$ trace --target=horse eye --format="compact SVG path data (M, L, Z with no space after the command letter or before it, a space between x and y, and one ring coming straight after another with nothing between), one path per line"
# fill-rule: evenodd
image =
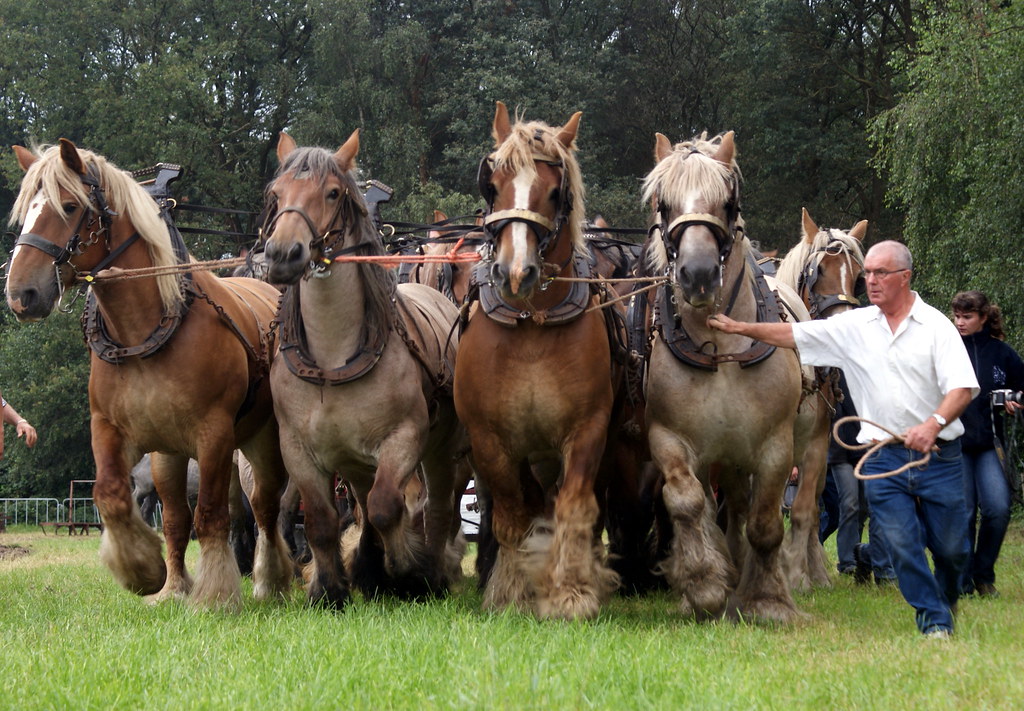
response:
M73 214L78 207L77 203L71 202L63 203L62 207L65 213L65 214L69 215Z
M327 198L329 200L337 200L340 196L340 191L338 188L334 188L328 193Z

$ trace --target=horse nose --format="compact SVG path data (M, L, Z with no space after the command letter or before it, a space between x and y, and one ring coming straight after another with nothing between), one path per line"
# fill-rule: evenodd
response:
M48 314L39 291L34 288L25 288L13 293L8 292L7 297L8 304L18 321L30 321L37 320Z
M713 298L719 279L719 266L715 265L683 265L679 271L679 284L688 302L695 306L704 305Z
M269 281L281 283L292 283L301 275L305 268L305 246L299 242L292 242L284 244L272 239L267 244L265 250Z
M518 269L513 269L510 278L510 285L512 293L521 296L527 296L532 292L539 279L539 268L533 264L527 264Z

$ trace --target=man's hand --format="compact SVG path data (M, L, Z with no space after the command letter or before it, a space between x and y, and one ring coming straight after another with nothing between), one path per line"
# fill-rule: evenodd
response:
M934 418L929 417L925 422L910 428L903 434L904 445L909 449L923 453L927 453L931 452L936 442L937 437L942 428Z
M713 314L707 318L707 325L712 328L728 333L740 333L741 326L738 322L723 314Z

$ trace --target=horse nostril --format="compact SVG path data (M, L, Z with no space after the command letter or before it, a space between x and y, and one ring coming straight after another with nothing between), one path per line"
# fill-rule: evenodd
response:
M528 265L522 271L521 288L524 287L528 288L533 286L539 278L539 270L537 266L533 265Z
M294 243L287 253L286 260L290 262L296 261L302 258L304 250L304 246L299 243Z
M490 271L490 275L492 280L500 283L504 281L504 273L502 268L499 263L495 262L491 267Z

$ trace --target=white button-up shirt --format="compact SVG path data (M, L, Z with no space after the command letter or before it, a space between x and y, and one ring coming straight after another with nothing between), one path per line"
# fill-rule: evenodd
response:
M827 319L793 323L793 334L801 361L813 365L838 367L843 370L859 416L882 425L898 435L923 422L934 413L948 392L958 388L970 388L972 399L981 390L960 334L948 318L914 293L915 300L909 314L893 333L877 305L854 309ZM889 438L890 433L863 422L857 440L862 443ZM949 441L963 434L964 427L958 418L944 426L938 437Z

